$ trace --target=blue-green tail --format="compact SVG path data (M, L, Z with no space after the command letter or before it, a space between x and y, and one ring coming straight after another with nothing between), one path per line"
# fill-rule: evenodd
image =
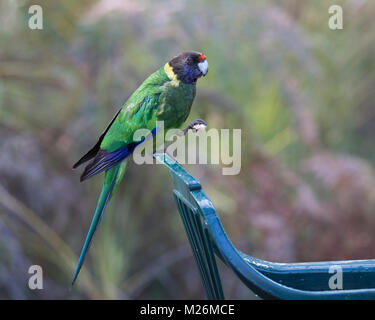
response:
M106 171L104 183L102 189L95 212L93 217L92 222L82 249L80 257L74 275L72 283L72 286L76 280L84 261L87 252L90 246L90 244L97 227L99 224L103 215L107 204L113 194L114 190L122 179L124 172L125 172L126 160Z

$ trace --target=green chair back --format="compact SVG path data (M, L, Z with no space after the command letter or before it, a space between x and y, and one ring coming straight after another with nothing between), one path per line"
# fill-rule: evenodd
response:
M174 185L173 191L177 206L199 270L204 288L208 299L217 300L225 299L215 257L215 255L229 267L247 287L257 295L264 299L375 299L375 260L354 260L319 262L301 263L275 263L261 260L245 254L235 248L228 237L210 200L203 192L200 182L188 173L185 169L166 154L154 154L155 158L169 169ZM333 286L330 279L339 272L342 280L343 287Z

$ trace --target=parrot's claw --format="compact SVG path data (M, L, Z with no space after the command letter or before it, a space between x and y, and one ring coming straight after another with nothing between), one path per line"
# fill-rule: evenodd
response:
M201 130L205 130L207 126L207 124L204 120L198 119L193 121L188 125L188 126L179 133L177 134L181 136L182 136L186 135L189 130L191 130L195 133ZM160 149L155 151L154 154L159 153L165 153L175 161L178 163L178 162L174 157L174 156L169 154L167 151L167 147L163 148L165 149Z
M204 120L199 119L192 121L183 131L183 135L186 135L189 130L191 130L195 133L200 130L205 130L207 126L207 124Z

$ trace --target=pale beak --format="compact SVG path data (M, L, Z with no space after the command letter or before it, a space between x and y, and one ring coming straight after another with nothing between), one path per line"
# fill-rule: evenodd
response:
M207 73L208 71L208 63L206 59L204 59L204 60L198 63L198 67L201 72L202 72L202 73L204 77Z

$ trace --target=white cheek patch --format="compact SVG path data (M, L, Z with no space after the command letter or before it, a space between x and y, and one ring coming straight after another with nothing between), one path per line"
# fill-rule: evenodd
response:
M206 75L208 71L208 64L206 59L198 63L198 67L204 76L205 75Z

